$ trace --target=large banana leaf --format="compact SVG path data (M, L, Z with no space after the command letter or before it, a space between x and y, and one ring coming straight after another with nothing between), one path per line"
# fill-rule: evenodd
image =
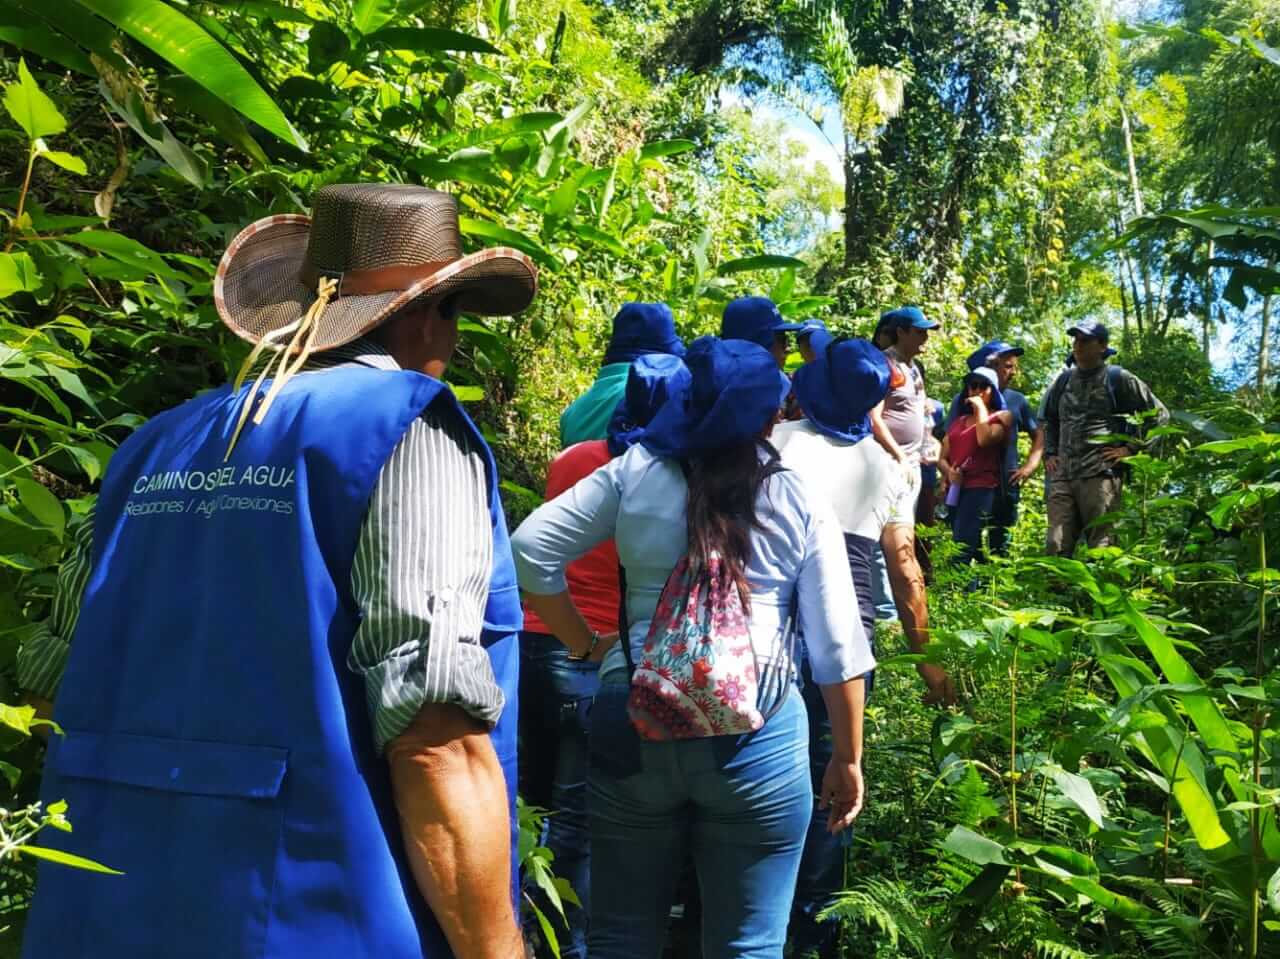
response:
M172 64L200 85L248 118L282 140L305 150L308 146L267 93L229 52L195 22L160 0L77 0L80 4L107 20Z

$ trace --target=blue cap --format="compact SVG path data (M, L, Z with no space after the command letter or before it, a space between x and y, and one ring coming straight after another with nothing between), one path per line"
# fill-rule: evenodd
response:
M914 306L904 306L881 314L880 321L877 327L877 332L887 327L895 327L899 328L912 327L926 330L937 328L940 324L936 321L929 320L919 308Z
M1074 324L1067 330L1069 337L1079 335L1100 340L1104 344L1109 343L1109 332L1107 327L1099 321L1086 320ZM1118 352L1113 348L1108 347L1104 352L1104 357L1114 356Z
M865 339L846 339L832 342L814 361L799 368L794 375L793 389L797 401L811 424L821 433L832 438L855 443L869 435L871 429L869 413L888 393L891 371L884 353Z
M826 323L818 319L811 318L802 323L797 335L800 336L805 336L817 331L827 332L827 328Z
M1024 349L1000 340L993 340L984 344L969 356L966 361L968 368L972 370L987 365L988 361L994 358L1008 355L1021 356L1025 353Z
M638 442L657 456L681 458L706 453L758 435L767 427L791 391L791 381L779 370L775 359L765 348L750 341L703 336L692 343L684 359L691 375L691 387L682 396L674 397L656 413Z
M725 308L722 319L721 336L724 340L742 340L756 343L766 348L773 344L775 332L790 332L802 330L802 324L786 322L774 302L765 297L741 297L730 302Z
M685 349L683 342L675 333L673 311L664 303L627 302L614 317L610 341L604 360L605 364L631 362L641 355L656 354L684 355Z
M640 439L646 427L660 408L672 397L684 397L691 385L691 375L683 360L675 356L663 354L652 354L638 357L630 366L623 396L619 401L607 429L607 444L611 455L619 456Z
M967 373L964 379L964 387L966 391L971 382L980 382L984 385L989 385L992 389L992 400L989 407L992 412L1005 410L1006 404L999 383L998 376L994 370L984 366L980 366ZM962 410L964 405L963 400L964 391L962 391Z

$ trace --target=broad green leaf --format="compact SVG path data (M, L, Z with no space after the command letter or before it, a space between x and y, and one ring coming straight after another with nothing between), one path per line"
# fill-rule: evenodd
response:
M39 288L42 280L34 262L27 253L0 253L0 300L17 292L28 292Z
M398 5L398 0L356 0L353 11L353 18L352 23L361 34L367 34L380 28L392 19Z
M374 32L367 37L367 42L371 45L422 52L442 52L449 51L500 54L500 50L484 40L461 32L438 28L402 27L388 27Z
M559 266L556 258L541 246L522 233L485 221L463 216L459 218L459 228L464 235L479 237L500 242L522 251L543 265L552 267Z
M572 213L577 204L581 181L589 170L584 168L566 179L552 194L545 207L544 214L549 217L565 217Z
M620 240L589 224L574 224L571 229L575 234L592 243L601 246L610 251L613 255L621 258L627 256L627 251Z
M758 255L724 262L718 265L717 273L721 276L756 270L798 269L804 266L803 261L793 257L777 255Z
M511 117L485 125L462 136L461 143L466 147L527 134L540 132L554 126L563 119L561 114L548 111L535 111Z
M100 415L96 402L87 390L78 374L51 363L45 365L52 379L64 390L82 401L92 410Z
M46 527L55 531L60 539L65 525L65 514L62 502L44 486L34 480L20 477L10 478L18 493L19 500L27 511Z
M84 160L64 151L56 151L44 150L39 153L40 157L70 172L80 175L87 175L88 171Z
M16 706L0 703L0 724L30 736L32 722L35 717L35 709L31 706Z
M1007 864L1002 845L963 826L955 826L941 846L944 850L980 865L994 864Z
M60 133L66 129L66 121L53 102L36 84L25 63L21 57L18 64L18 82L6 85L3 98L6 109L27 134L29 140L34 141L40 138Z
M1280 868L1278 868L1268 881L1266 890L1268 903L1273 912L1280 913Z
M155 274L178 280L187 280L186 275L169 267L159 254L133 239L112 231L100 230L87 230L60 237L61 242L69 243L104 253L121 261Z
M7 762L0 761L0 772L8 782L10 789L16 789L22 775L21 769Z
M276 104L230 52L193 21L171 6L158 0L78 0L82 5L115 25L197 82L207 90L280 139L303 150L307 149L306 141L292 126Z
M603 229L615 191L619 165L619 161L615 160L612 165L602 193L597 219L597 225Z
M148 118L146 106L135 89L128 86L120 87L122 99L118 99L113 93L108 78L113 76L106 64L98 63L102 78L99 87L100 93L117 114L175 170L192 185L203 188L208 181L209 172L207 163L173 135L166 125Z
M526 897L539 924L544 939L551 951L554 959L560 959L561 953L556 932L541 908L530 899Z
M191 110L209 120L224 140L236 147L261 166L269 166L269 161L262 147L251 135L240 115L220 99L210 93L189 77L183 76L166 77L160 84L161 90L173 99L180 108Z
M1275 66L1280 67L1280 51L1254 36L1244 36L1243 38L1250 49L1261 58L1268 61Z
M640 154L641 159L652 159L682 154L697 149L697 144L693 141L685 139L671 139L673 140L660 141L649 143L641 147Z
M27 51L89 77L97 76L92 62L75 44L38 23L29 23L19 26L0 24L0 40Z
M1159 914L1129 897L1108 890L1095 880L1081 876L1072 875L1037 856L1034 861L1048 874L1053 876L1070 888L1111 912L1131 921L1153 920L1159 918Z
M484 390L482 386L468 385L452 385L451 383L450 387L455 397L461 402L477 402L483 400L484 396Z
M272 0L223 0L222 6L228 9L253 15L273 23L294 23L305 24L314 22L314 18L305 12L294 8L284 3L272 2Z
M350 40L345 32L335 24L324 22L318 22L311 27L307 43L308 57L307 71L316 75L322 74L335 63L347 56L351 47Z
M1103 828L1103 810L1092 784L1083 777L1058 767L1049 767L1046 771L1067 799L1077 806L1098 828Z
M125 875L121 872L84 857L43 846L24 845L16 847L16 852L57 863L74 868L110 875Z

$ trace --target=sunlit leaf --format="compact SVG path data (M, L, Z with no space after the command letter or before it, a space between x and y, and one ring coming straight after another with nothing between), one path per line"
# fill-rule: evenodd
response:
M307 143L292 126L276 104L230 52L193 21L171 6L158 0L77 0L84 6L118 27L245 116L285 142L305 150Z
M34 846L30 844L16 847L15 852L36 858L43 859L73 868L104 874L120 876L124 873L84 857L43 846Z
M386 27L367 36L367 42L371 45L422 52L442 52L449 51L500 54L500 50L484 40L461 32L438 28L412 27Z
M27 67L24 59L20 58L18 65L18 82L5 85L3 100L8 112L27 134L29 141L63 132L66 128L66 121L53 102L37 85Z
M41 283L41 277L31 257L25 252L18 253L0 253L0 300L15 293L38 289Z

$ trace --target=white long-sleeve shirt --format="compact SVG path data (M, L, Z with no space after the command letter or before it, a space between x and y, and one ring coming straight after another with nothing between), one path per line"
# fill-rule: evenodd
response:
M529 593L547 595L565 590L564 566L605 539L613 538L627 575L627 614L631 646L636 662L666 578L687 551L687 484L677 463L634 446L531 514L513 534L512 545L520 586ZM876 665L862 626L840 525L827 501L811 493L797 475L784 470L766 479L756 505L760 528L752 530L746 575L751 588L750 630L757 657L776 664L780 656L781 627L795 592L799 621L815 682L827 685L860 676ZM621 648L616 646L604 657L601 679L610 679L626 669Z

